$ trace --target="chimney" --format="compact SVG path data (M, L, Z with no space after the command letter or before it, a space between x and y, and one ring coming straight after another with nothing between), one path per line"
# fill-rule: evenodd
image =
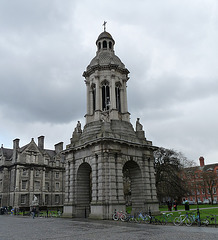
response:
M19 147L19 143L20 139L16 138L18 139L14 139L13 142L13 150L17 150Z
M204 165L204 158L201 156L199 159L200 163L200 167L203 167Z
M57 154L61 152L63 149L63 142L60 142L54 145L55 147L55 151Z
M38 148L42 150L44 149L44 139L45 137L44 136L40 136L39 138L38 136Z
M20 139L16 138L18 139L14 139L13 142L13 160L11 161L16 162L17 160L17 152L19 148L19 143Z

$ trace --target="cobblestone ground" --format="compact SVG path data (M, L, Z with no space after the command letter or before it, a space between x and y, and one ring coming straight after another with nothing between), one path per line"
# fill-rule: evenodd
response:
M8 216L0 215L0 240L43 240L47 239L60 240L125 240L183 240L213 240L218 239L218 228L210 227L190 227L182 226L178 227L172 226L161 226L146 224L125 223L119 222L102 220L102 221L76 219L54 218L37 218L33 219L29 217Z

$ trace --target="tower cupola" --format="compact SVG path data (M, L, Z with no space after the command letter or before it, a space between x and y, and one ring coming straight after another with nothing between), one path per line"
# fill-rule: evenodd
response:
M105 31L101 33L98 38L96 42L97 47L98 51L102 51L107 50L112 51L114 50L114 46L115 42L110 33L109 33Z
M115 42L111 34L107 32L104 27L104 30L98 37L96 41L97 50L96 55L91 61L86 70L83 74L87 88L87 106L86 123L97 121L103 121L118 120L129 121L129 115L128 111L127 102L126 84L129 78L128 76L129 72L118 56L115 55L114 46Z

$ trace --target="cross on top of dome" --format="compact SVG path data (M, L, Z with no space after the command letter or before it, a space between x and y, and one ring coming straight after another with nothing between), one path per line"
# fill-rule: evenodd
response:
M105 20L103 24L104 28L104 31L106 31L106 26L107 22Z

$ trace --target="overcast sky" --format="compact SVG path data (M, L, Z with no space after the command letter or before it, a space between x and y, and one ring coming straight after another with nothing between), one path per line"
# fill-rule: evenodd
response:
M218 72L217 68L218 58L218 0L112 0L108 1L92 0L0 0L0 144L7 148L12 148L13 139L20 138L20 146L26 145L33 137L37 143L38 136L45 135L45 147L54 149L54 144L63 141L64 145L69 144L72 133L79 119L85 125L86 103L86 88L82 74L96 53L96 39L103 30L102 22L107 21L107 30L113 37L115 41L115 53L121 60L130 72L128 84L128 105L131 116L131 122L135 128L135 118L139 117L146 133L147 139L152 141L153 145L181 151L189 159L198 162L199 156L204 156L206 164L218 162Z

